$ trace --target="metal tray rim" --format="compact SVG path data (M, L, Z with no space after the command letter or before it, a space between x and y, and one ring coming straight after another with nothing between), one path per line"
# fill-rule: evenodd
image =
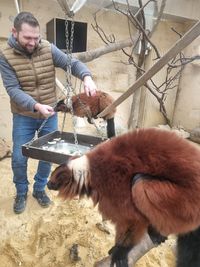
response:
M28 142L23 145L22 146L22 154L27 157L40 160L58 164L66 163L71 156L72 158L72 155L65 154L58 152L43 150L40 146L46 144L44 143L53 139L51 138L59 137L63 138L70 143L73 144L74 133L70 132L61 132L57 130L34 140L32 142ZM92 136L81 134L77 134L78 141L80 145L83 145L89 147L92 149L94 147L105 140L99 137ZM90 140L89 145L87 145L87 140ZM66 138L71 138L68 140L64 138ZM91 146L92 144L93 146L92 148L91 147Z

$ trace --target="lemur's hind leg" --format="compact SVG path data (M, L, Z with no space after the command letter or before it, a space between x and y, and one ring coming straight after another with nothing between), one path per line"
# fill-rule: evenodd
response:
M159 233L154 227L150 225L148 228L148 232L149 236L154 244L158 245L167 240L167 237L164 236Z
M107 137L110 138L116 135L115 130L115 128L114 117L110 119L105 120L107 121Z
M120 267L129 267L128 262L128 254L129 252L132 248L132 246L127 247L118 245L116 245L110 249L109 254L112 255L111 258L111 262L110 267L115 267L113 266Z

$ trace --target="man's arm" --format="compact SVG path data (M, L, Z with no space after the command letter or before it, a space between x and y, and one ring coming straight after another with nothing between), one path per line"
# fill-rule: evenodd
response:
M70 63L70 57L62 51L59 49L53 44L51 44L52 54L54 65L56 67L62 68L62 69L66 71ZM71 67L72 75L80 79L81 80L83 80L85 76L91 76L91 72L90 71L85 64L80 61L79 60L72 57L71 62Z
M32 111L34 111L34 107L37 102L30 96L24 92L21 88L20 84L13 69L7 62L3 57L0 57L0 71L4 86L7 92L11 99L12 100L18 105L24 109Z
M79 60L72 57L71 62L70 61L70 57L55 46L56 45L51 44L52 54L53 60L55 67L57 67L61 68L66 71L69 64L71 64L71 68L72 74L73 75L83 81L84 87L84 89L87 95L92 95L92 96L96 94L96 90L97 90L96 86L92 78L91 72L90 71L85 64L80 61Z

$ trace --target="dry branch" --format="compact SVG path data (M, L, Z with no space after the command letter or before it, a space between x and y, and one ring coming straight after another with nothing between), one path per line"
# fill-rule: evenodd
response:
M200 35L200 21L198 21L186 34L171 47L165 55L161 58L145 73L122 95L110 105L102 112L98 115L98 117L102 117L109 113L109 112L120 104L125 100L132 94L140 87L142 86L158 72L165 65L175 56L187 46L195 39Z
M102 47L92 50L80 53L75 56L80 60L85 63L85 62L89 62L103 55L116 51L121 50L122 48L134 46L135 43L139 37L139 36L137 33L134 37L134 38L121 41L115 43L107 44L106 46Z

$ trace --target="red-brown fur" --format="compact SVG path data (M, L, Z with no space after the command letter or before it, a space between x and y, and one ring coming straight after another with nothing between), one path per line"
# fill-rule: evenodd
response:
M175 234L182 234L193 230L200 225L200 150L195 145L171 132L153 128L149 129L141 129L116 137L97 146L92 150L86 154L89 164L89 173L87 176L88 186L83 185L80 195L86 194L92 198L95 204L99 203L99 210L105 218L110 219L116 226L116 243L120 243L126 236L125 245L133 245L138 243L149 225L153 225L162 235ZM50 177L50 183L59 185L59 195L65 199L74 198L77 194L77 183L74 181L72 173L66 164L57 167ZM140 179L132 186L132 177L137 173L149 174L149 178ZM128 239L126 235L127 231L129 232Z
M108 94L102 91L97 91L95 96L87 96L86 93L81 93L72 97L72 102L74 115L79 116L77 117L82 117L97 118L97 115L101 112L108 106L113 103L114 100L111 95ZM70 112L70 110L66 105L64 102L62 103L56 107L56 111L69 112ZM113 118L115 114L116 110L114 107L114 109L102 118L106 120Z

